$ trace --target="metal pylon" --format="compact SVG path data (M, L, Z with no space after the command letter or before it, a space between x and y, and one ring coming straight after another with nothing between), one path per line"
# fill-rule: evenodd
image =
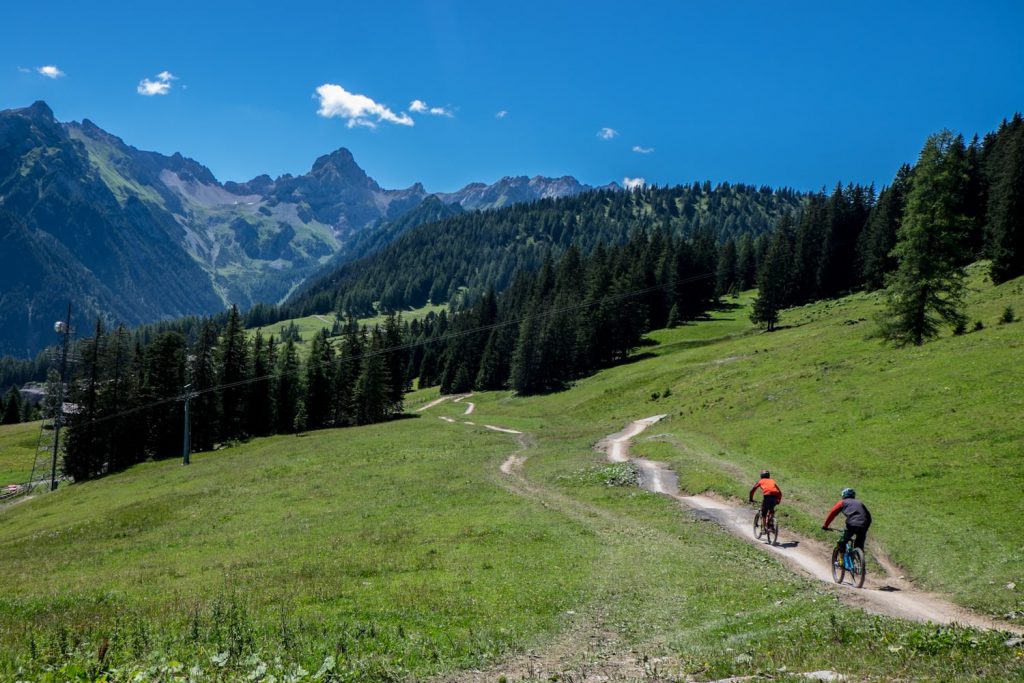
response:
M53 455L56 438L55 422L60 419L60 415L48 417L44 420L41 427L33 464L30 476L24 487L24 492L29 493L37 487L43 487L43 491L49 489ZM61 450L61 444L57 444L59 455Z
M45 418L42 425L30 477L24 488L25 493L31 492L44 483L47 490L55 490L59 479L65 478L58 472L63 456L63 444L60 440L60 431L66 420L64 406L68 376L69 349L73 330L71 326L71 305L68 304L67 321L58 321L53 328L60 337L61 343L59 348L55 350L55 362L58 368L59 378L56 388L56 395L51 402L53 413ZM48 382L47 389L53 389Z

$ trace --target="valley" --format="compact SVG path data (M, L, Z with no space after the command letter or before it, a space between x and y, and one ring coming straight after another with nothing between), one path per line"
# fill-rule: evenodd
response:
M794 574L786 563L638 485L643 473L606 461L593 445L642 415L667 415L633 439L633 454L670 464L685 492L709 492L725 500L744 495L755 470L769 463L787 493L781 524L804 538L822 538L814 526L841 486L853 481L878 518L867 549L905 570L907 580L997 620L1021 610L1014 590L994 588L1019 577L1020 560L996 561L996 549L1012 547L1011 532L988 521L989 505L1009 505L1021 477L998 451L987 447L974 468L943 468L924 490L915 468L936 467L931 451L946 439L917 417L894 425L901 437L877 428L859 434L889 443L885 461L900 460L907 469L872 473L871 448L862 448L857 471L842 447L842 423L859 415L821 397L798 410L769 398L786 388L791 402L820 391L806 343L827 358L845 349L847 392L873 391L893 399L921 390L878 368L916 351L884 348L847 320L870 316L879 299L858 296L786 311L778 334L759 334L742 313L750 298L704 322L653 332L644 355L551 396L520 398L505 392L476 392L470 399L437 403L436 389L409 394L406 411L415 417L372 426L273 437L196 457L187 471L172 461L150 463L2 511L0 542L13 593L0 604L0 633L7 652L26 652L25 623L43 662L57 653L58 624L81 624L60 637L73 646L75 666L94 667L97 641L108 638L110 665L119 671L166 670L172 660L244 677L261 663L282 675L300 665L307 676L328 664L349 678L442 675L446 680L595 675L656 679L691 676L711 679L763 671L837 671L845 675L970 676L998 680L1019 675L1020 659L998 633L921 625L852 609L828 585ZM931 385L945 367L1006 358L1006 379L1015 381L1015 323L934 342L930 347ZM964 443L1019 443L1018 405L975 385L957 392L957 412L988 415L985 425L960 426ZM1007 304L1024 306L1020 280L996 287L973 279L970 314L986 320ZM932 538L915 532L916 520L942 514L941 499L951 490L972 491L943 524L950 538L939 562ZM792 438L780 449L771 439L809 418L820 432L813 442ZM1004 486L983 490L1007 502L971 503L995 467ZM737 410L748 422L783 425L731 432ZM199 637L200 651L181 638L189 632ZM999 541L974 542L981 529Z

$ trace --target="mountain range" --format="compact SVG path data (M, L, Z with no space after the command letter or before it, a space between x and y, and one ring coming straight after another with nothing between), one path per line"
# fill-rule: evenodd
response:
M317 159L304 175L258 176L246 182L220 182L203 164L176 153L170 156L136 149L88 120L61 123L43 101L27 107L0 112L0 353L28 356L54 340L49 330L71 302L79 326L96 320L132 325L185 315L214 313L232 305L279 302L317 272L369 254L419 224L464 212L577 194L593 188L570 177L506 177L492 184L474 183L451 193L429 193L419 182L406 189L385 189L368 176L344 147Z

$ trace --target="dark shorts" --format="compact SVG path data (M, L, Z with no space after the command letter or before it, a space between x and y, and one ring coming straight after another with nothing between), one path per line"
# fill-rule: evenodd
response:
M779 501L777 496L771 495L764 495L762 501L761 512L763 514L769 511L774 511Z
M845 546L846 542L852 538L854 542L854 546L862 550L864 549L868 527L859 527L847 526L838 542L841 547Z

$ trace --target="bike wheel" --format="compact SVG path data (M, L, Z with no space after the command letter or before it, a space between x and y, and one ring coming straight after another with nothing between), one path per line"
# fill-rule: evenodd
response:
M760 539L764 532L764 530L761 524L761 515L759 511L755 516L753 522L753 534L756 539Z
M778 537L778 523L776 518L773 514L766 527L766 532L768 543L771 545L776 545Z
M836 583L842 583L846 571L843 562L843 552L840 547L836 546L833 551L831 563L832 565L832 574L833 578Z
M852 565L851 576L851 580L854 585L859 588L863 586L866 575L866 569L864 553L860 548L855 548L851 554L851 561Z

